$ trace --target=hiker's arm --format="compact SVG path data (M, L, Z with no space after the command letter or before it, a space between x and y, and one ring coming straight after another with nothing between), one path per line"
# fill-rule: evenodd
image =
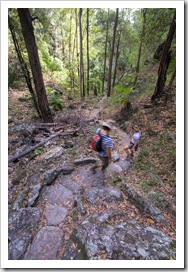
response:
M106 148L106 150L108 157L108 161L110 164L112 160L111 155L111 149L110 148Z

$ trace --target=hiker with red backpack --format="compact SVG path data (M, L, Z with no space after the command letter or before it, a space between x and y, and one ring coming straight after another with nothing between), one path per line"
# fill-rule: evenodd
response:
M99 157L101 161L97 163L90 169L94 175L96 173L96 169L100 167L102 167L102 172L112 161L111 150L113 147L113 143L112 139L109 135L111 131L113 128L109 123L105 122L102 123L102 128L98 128L96 132L96 135L93 137L91 145L92 149L98 152L99 156Z

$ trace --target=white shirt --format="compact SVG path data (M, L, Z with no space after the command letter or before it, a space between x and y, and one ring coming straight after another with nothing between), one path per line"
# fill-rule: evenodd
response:
M133 137L132 137L131 141L134 145L135 141L138 141L139 140L141 136L141 132L137 132L139 133L134 133Z

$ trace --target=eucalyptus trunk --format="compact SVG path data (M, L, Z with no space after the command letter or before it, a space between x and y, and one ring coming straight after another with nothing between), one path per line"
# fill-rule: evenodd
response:
M138 75L140 67L140 61L142 48L143 40L145 33L146 19L146 15L147 9L143 9L142 11L143 15L143 22L142 31L140 43L138 55L138 57L136 69L136 74L134 82L134 85L136 85L138 77Z
M87 8L87 94L89 97L89 79L90 81L89 74L89 8Z
M116 75L117 71L117 67L118 59L120 54L119 49L120 43L121 33L120 31L117 45L116 52L115 65L114 70L114 74L112 86L113 88L115 85Z
M166 79L166 75L169 64L171 58L171 54L170 50L172 41L176 30L176 11L175 11L171 24L169 30L166 41L164 47L160 63L158 71L158 77L157 82L154 93L151 98L151 101L153 101L157 98L161 96L164 90Z
M107 23L106 34L105 47L104 62L104 69L102 70L104 70L103 74L102 87L102 94L104 94L104 85L106 73L106 62L107 48L108 37L108 33L109 23L107 18ZM109 8L108 10L108 17L109 15Z
M113 39L111 51L111 54L109 64L108 82L107 94L108 98L111 94L111 85L112 69L113 58L114 52L115 40L116 36L116 32L118 21L118 14L119 10L117 7L116 12L116 17L114 26Z
M30 73L28 69L27 65L23 58L18 41L16 37L15 29L14 28L14 24L11 19L9 15L8 18L8 23L9 27L12 37L15 49L16 52L19 60L22 71L23 74L28 88L33 100L34 104L35 107L40 118L42 118L38 105L36 97L36 95L33 89L31 80Z
M82 8L80 8L79 13L79 21L80 37L80 96L81 98L85 97L84 82L84 75L83 58L83 46L82 29Z
M22 31L26 46L29 58L29 60L36 90L38 98L38 103L39 107L42 117L43 121L48 123L53 122L53 120L49 107L46 93L43 79L41 67L37 48L32 22L32 18L31 16L28 8L18 8L18 13L22 29Z

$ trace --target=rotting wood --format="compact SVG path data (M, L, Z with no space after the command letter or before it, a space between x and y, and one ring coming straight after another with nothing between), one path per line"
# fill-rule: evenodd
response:
M59 133L54 134L47 138L43 141L33 146L28 148L25 150L14 156L8 160L9 164L11 162L13 162L22 157L26 155L40 146L44 144L50 140L58 136L69 136L67 135L77 136L77 133L80 128L76 129L76 130L72 132L62 133L62 131L57 132Z

